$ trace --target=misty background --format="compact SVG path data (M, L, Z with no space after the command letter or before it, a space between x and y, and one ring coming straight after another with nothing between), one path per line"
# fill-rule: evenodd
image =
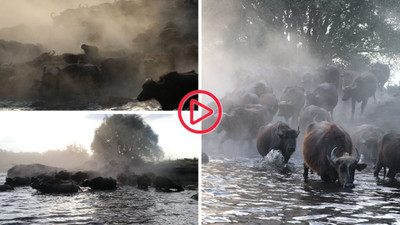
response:
M0 171L5 171L14 165L38 163L68 169L74 169L85 164L92 160L93 150L90 146L94 140L95 130L103 123L106 116L110 117L112 115L100 114L86 114L70 112L61 112L57 113L45 112L34 112L30 113L16 112L3 112L3 116L0 119L2 126L0 133ZM162 149L164 153L162 160L172 160L186 158L198 158L200 151L200 136L189 132L180 123L178 117L174 114L139 114L158 136L158 144ZM184 118L190 116L184 114Z
M370 63L378 62L390 64L391 74L388 84L396 84L400 81L398 58L400 48L399 44L399 5L397 1L374 2L340 1L312 1L288 1L270 0L266 1L252 0L245 0L233 1L225 0L217 1L205 0L202 4L202 31L203 87L221 97L227 92L247 83L241 79L248 75L253 78L270 73L280 73L279 69L288 71L292 77L300 78L302 72L311 68L315 69L326 64L334 64L343 70L368 71ZM287 84L281 84L279 88L296 84L298 80L290 79L281 80ZM278 82L282 77L277 76L270 76L269 83ZM310 14L310 10L315 13L314 20Z
M16 1L1 1L0 18L0 79L5 85L0 90L1 98L9 100L32 101L39 99L39 87L43 85L42 75L45 67L47 72L54 75L59 67L61 69L72 63L76 63L76 56L84 53L80 45L85 44L96 49L93 53L96 59L89 62L99 68L103 75L106 74L108 82L102 87L103 97L114 97L135 99L142 89L142 85L147 78L158 80L161 75L174 71L179 72L198 71L198 9L197 2L149 0L117 0L113 1L99 0L74 0L70 1L50 0L18 0Z
M356 103L355 118L351 121L351 101L342 101L344 85L338 89L338 102L333 114L334 122L342 126L350 133L356 125L373 124L387 131L400 129L400 125L396 116L400 110L398 98L399 94L400 18L400 5L398 1L359 1L351 0L335 1L241 0L235 1L223 0L219 1L205 0L202 3L202 88L213 93L221 100L224 113L232 115L235 107L258 109L253 104L263 104L263 99L257 93L257 85L266 85L268 91L279 101L285 88L291 86L299 86L305 89L305 94L313 91L316 87L315 80L306 80L315 76L329 64L339 69L341 80L345 72L352 71L360 75L370 70L373 63L380 62L388 65L390 69L390 76L382 94L378 89L375 94L377 102L370 98L363 115L360 115L360 103ZM260 155L256 152L255 141L258 127L252 129L255 133L251 139L240 136L240 127L249 124L249 118L243 117L235 121L238 125L230 130L215 130L203 137L203 151L210 153L223 153L231 155ZM217 148L225 132L236 132L238 137L225 142L222 149ZM301 156L302 131L294 154ZM285 121L284 117L273 114L272 122ZM251 144L247 145L246 139Z

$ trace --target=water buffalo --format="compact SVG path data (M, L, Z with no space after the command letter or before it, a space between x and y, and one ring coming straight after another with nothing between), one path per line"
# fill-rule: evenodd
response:
M39 90L39 95L43 98L50 98L48 97L58 98L69 99L74 96L93 97L97 97L104 80L102 76L98 67L94 65L89 65L72 64L67 66L62 69L57 68L57 73L55 74L47 71L46 68L43 71L42 79L41 84Z
M191 71L186 73L180 74L176 72L171 72L164 75L160 77L159 81L148 80L143 84L142 88L143 88L142 92L138 95L137 100L140 101L144 101L149 100L154 98L160 103L163 110L173 110L178 108L180 102L184 96L190 92L198 89L198 75L195 71ZM189 105L189 101L186 101L184 108L187 108ZM194 97L192 98L197 98L197 95Z
M116 181L115 179L111 178L96 177L96 178L89 180L85 180L81 185L81 187L89 187L94 190L114 190L117 188Z
M225 131L224 135L219 143L218 150L221 151L225 141L230 140L243 141L247 141L250 145L252 140L256 137L258 131L260 126L265 123L264 118L264 110L259 108L251 108L239 107L232 110L231 114L224 113L221 121L216 130L217 134L218 133Z
M0 185L0 192L6 192L4 191L14 190L14 187L13 187L9 185L3 184L4 185Z
M363 157L363 161L369 163L375 164L377 159L378 149L378 142L384 134L384 132L382 129L372 125L366 124L360 126L354 127L351 133L351 137L355 148L359 149Z
M305 101L305 92L304 88L296 86L292 87L289 87L285 88L278 105L279 110L278 112L278 116L284 117L286 121L286 122L292 126L296 126L298 123L298 117L302 108L304 107ZM289 122L290 117L291 118L291 122L289 123Z
M383 166L384 170L384 178L386 174L386 167L390 168L386 176L392 179L395 177L396 173L400 172L400 135L399 133L390 132L384 135L380 140L378 146L378 156L375 167L374 175L377 177Z
M29 177L11 177L13 178L7 177L6 180L5 185L9 185L13 187L20 186L29 186L31 182L31 178Z
M325 121L331 122L331 119L328 111L327 111L323 108L313 105L309 105L301 110L299 118L299 126L301 131L305 131L306 128L309 124L318 122Z
M32 179L31 187L38 190L43 193L71 193L78 192L79 188L79 186L75 184L70 180L62 180L54 176L42 174Z
M80 184L87 179L89 179L89 174L85 172L79 171L71 175L71 180L78 184Z
M383 91L383 88L385 84L388 80L390 76L390 69L388 65L377 62L377 63L372 64L370 71L371 72L375 75L377 82L377 84L382 95Z
M175 183L171 180L170 179L165 177L157 176L155 179L155 186L156 190L167 192L177 192L184 191L183 187L182 186Z
M138 177L135 173L131 172L126 172L118 174L117 179L118 183L124 185L128 185L135 186L139 183L137 183Z
M353 82L356 77L360 75L357 72L349 70L350 71L345 71L341 77L342 79L342 87L344 88L352 85Z
M311 93L307 93L307 105L313 105L321 107L327 110L331 114L331 118L333 121L333 111L336 106L338 102L338 92L335 86L329 83L322 83L317 86L315 90Z
M145 173L144 175L138 176L137 179L137 184L139 189L142 189L147 190L149 185L151 185L151 181L150 177L148 177Z
M290 157L294 153L296 146L296 139L300 132L292 129L286 124L280 121L274 124L270 124L260 129L258 134L256 144L257 142L257 147L258 151L262 157L265 157L272 149L279 150L284 158L284 162L287 163Z
M351 87L346 87L343 91L344 93L342 99L344 101L346 101L351 98L352 100L352 114L351 118L353 119L354 117L355 107L355 103L360 101L362 102L361 107L361 114L362 114L367 104L369 97L374 97L375 100L375 94L377 82L375 76L372 74L368 73L363 76L357 76L353 82Z
M352 156L353 150L353 145L349 134L341 127L333 123L324 121L317 123L312 123L307 127L305 136L303 142L303 147L304 171L303 176L305 181L307 180L309 168L320 176L326 182L333 182L338 181L342 187L349 188L355 187L353 183L354 179L355 169L359 171L363 170L367 164L359 163L360 155L356 149L357 156Z
M331 65L327 65L323 67L322 67L317 70L318 78L319 83L329 83L335 86L335 87L338 91L341 90L341 86L340 73L339 69L335 66Z

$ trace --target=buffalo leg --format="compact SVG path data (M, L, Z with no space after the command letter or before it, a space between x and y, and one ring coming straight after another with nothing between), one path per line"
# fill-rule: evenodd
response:
M368 102L368 97L367 99L362 101L361 108L361 114L363 114L365 108Z
M303 164L304 168L303 177L304 177L304 181L307 181L308 177L308 173L309 169L305 164Z
M386 176L386 166L383 167L384 171L384 179Z
M395 170L389 168L387 175L388 178L393 179L394 179L396 172Z
M355 108L355 104L356 102L353 98L352 101L352 113L351 117L352 121L354 118Z
M376 163L374 174L375 177L378 177L379 173L383 166L382 164L378 163L377 165Z

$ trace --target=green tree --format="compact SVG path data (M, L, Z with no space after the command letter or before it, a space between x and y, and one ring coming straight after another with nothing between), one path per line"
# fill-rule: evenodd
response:
M222 10L234 12L235 17L225 27L221 25L219 29L225 29L227 33L224 42L230 46L240 46L251 51L255 48L260 49L270 44L278 38L284 42L283 46L289 46L307 51L322 63L334 62L347 67L357 67L370 62L371 58L382 57L389 59L397 58L400 52L400 2L396 0L305 0L242 0L238 1L225 1L217 3L204 4L206 8L204 18L211 15L214 19L224 12L217 12L222 8L214 8L216 4L225 5Z
M148 124L138 115L128 114L130 115L122 115L118 114L110 117L105 117L100 127L96 129L94 138L92 143L91 148L95 156L99 156L106 160L112 160L125 159L145 161L153 161L161 159L164 153L158 143L158 136Z

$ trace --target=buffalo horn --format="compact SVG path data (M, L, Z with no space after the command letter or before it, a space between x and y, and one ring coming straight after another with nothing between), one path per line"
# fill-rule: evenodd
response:
M361 158L361 154L359 152L357 148L355 148L355 149L357 153L356 159L357 163L359 162Z
M336 147L332 149L330 156L330 161L332 161L335 165L338 159L335 154L335 150L338 148Z

